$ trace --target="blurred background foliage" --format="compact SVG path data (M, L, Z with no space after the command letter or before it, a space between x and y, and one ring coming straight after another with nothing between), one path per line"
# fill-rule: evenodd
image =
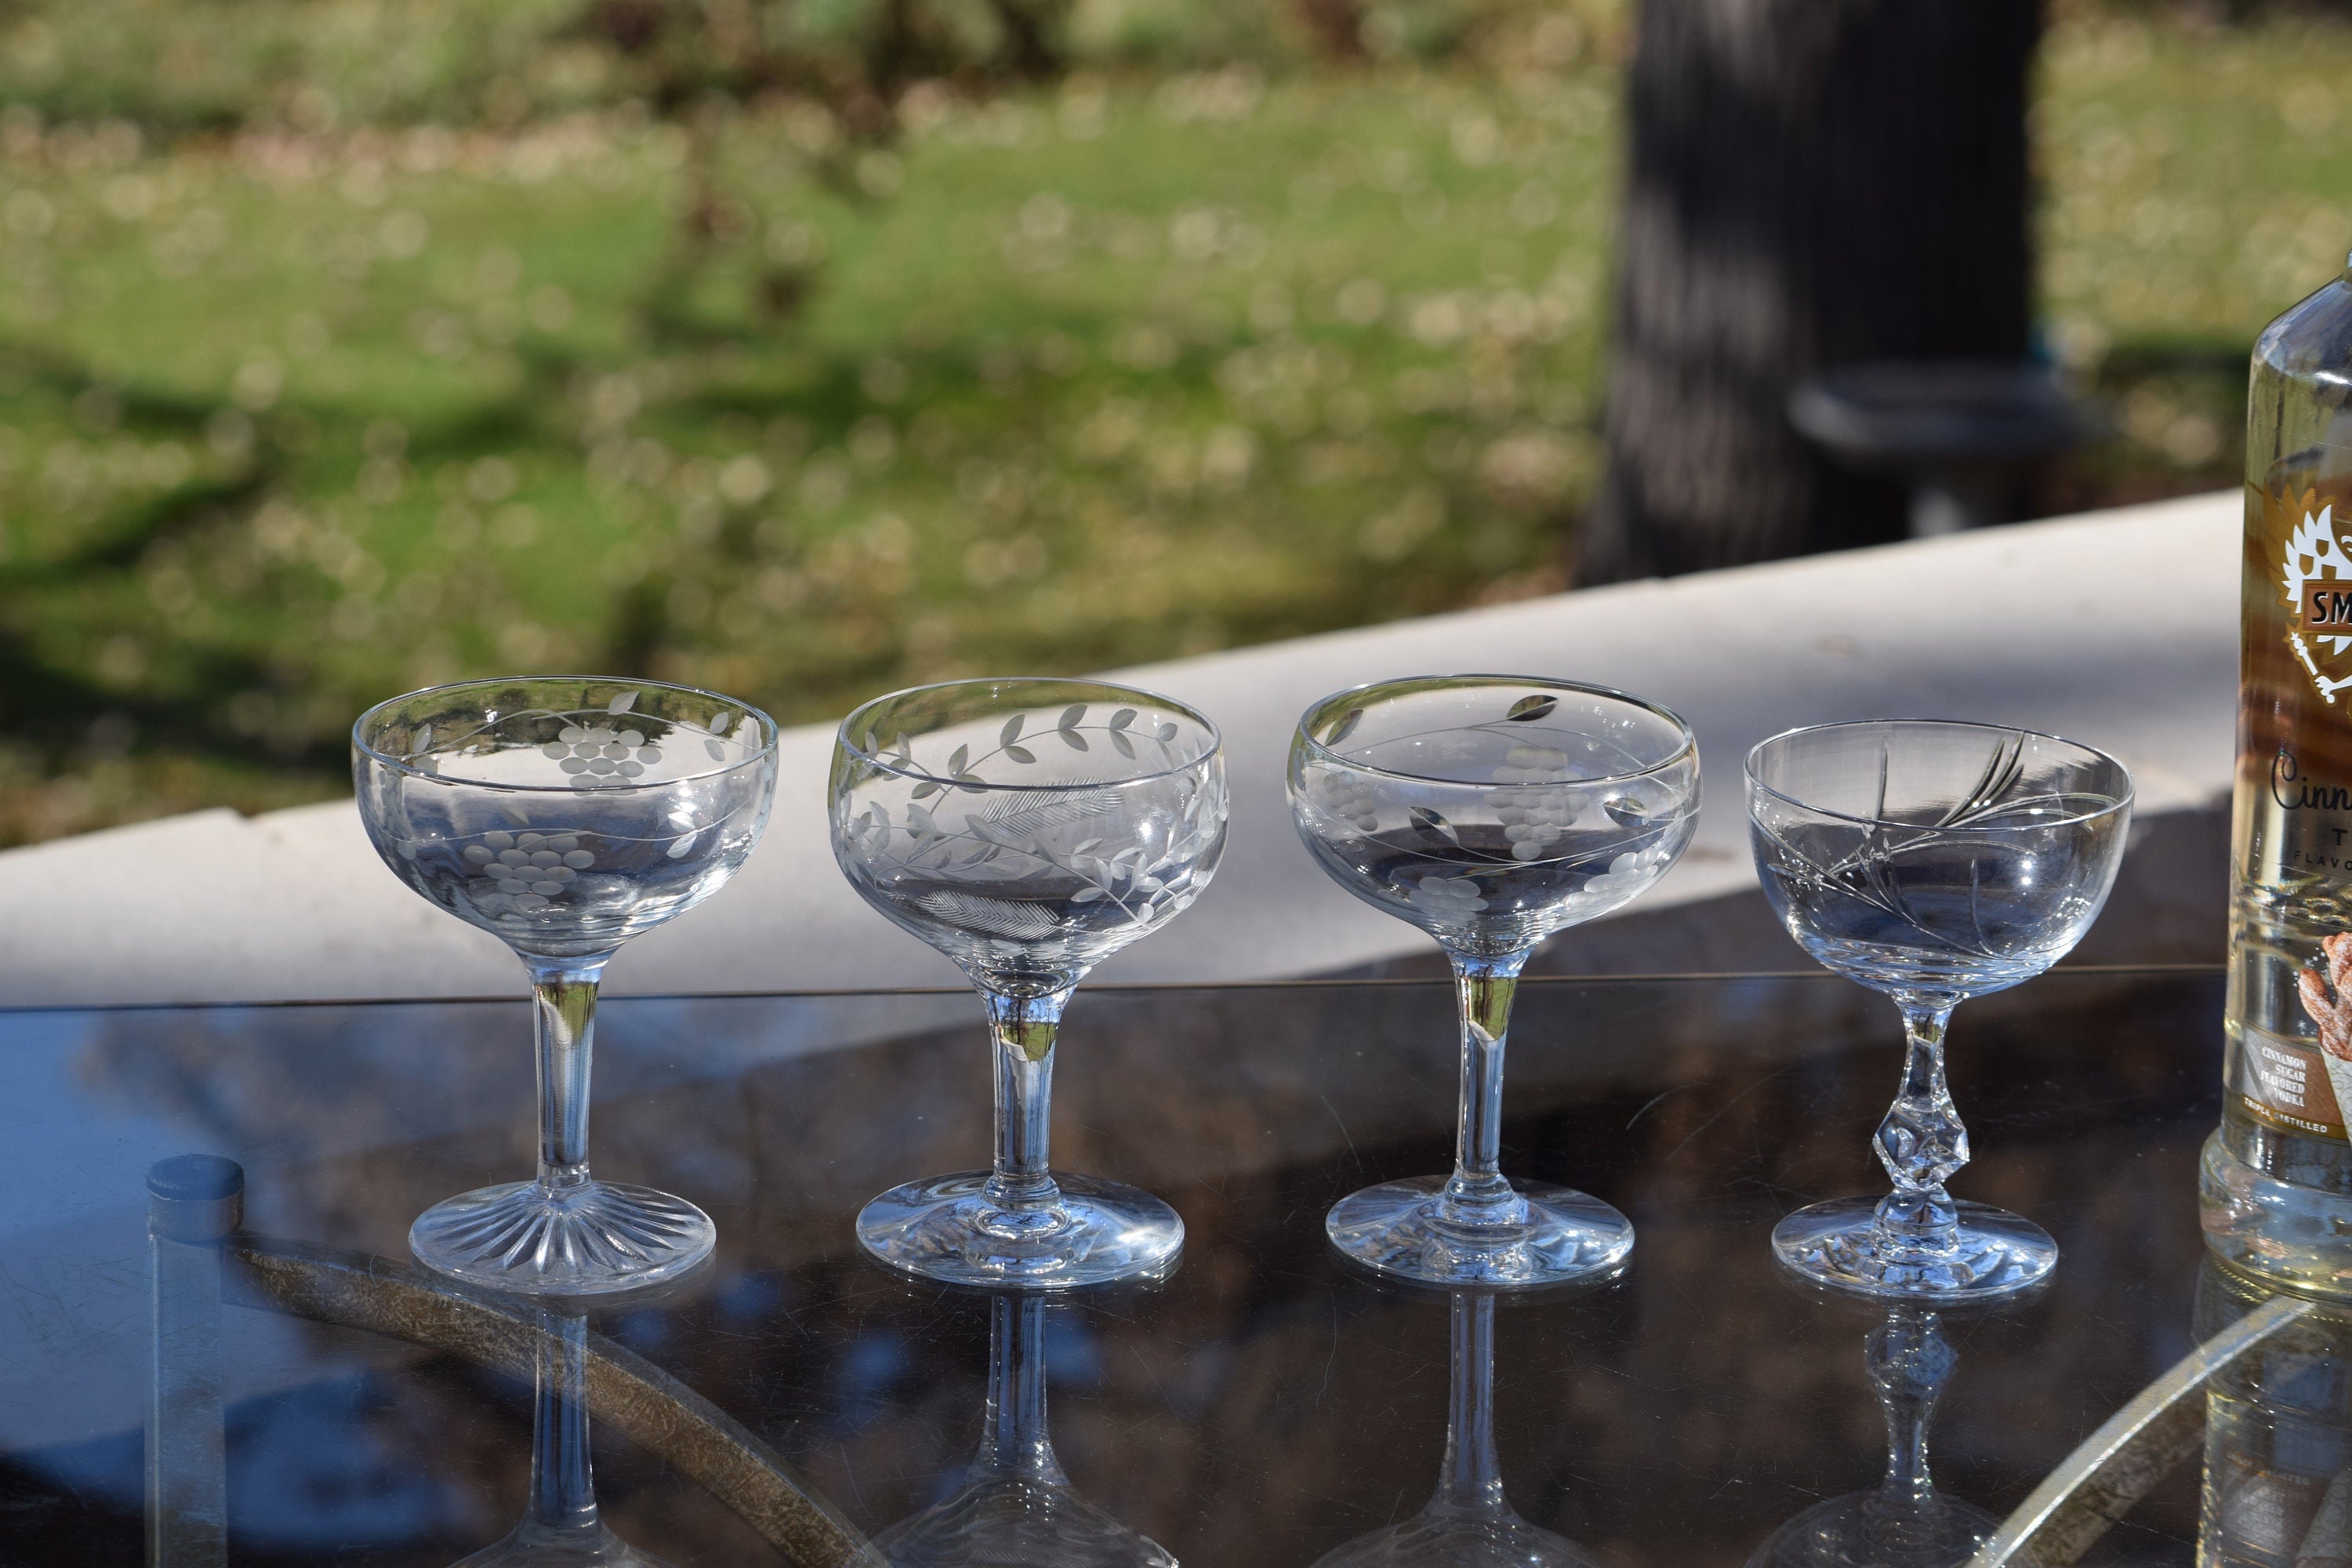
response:
M967 673L1097 668L1563 588L1563 544L1593 489L1627 15L1611 0L0 0L0 842L20 842L205 805L256 809L339 793L350 717L383 695L472 673L588 668L712 685L809 721L892 686ZM2343 264L2352 174L2337 89L2352 64L2352 30L2327 7L2067 2L2053 15L2038 94L2045 335L2053 358L2114 411L2114 437L2046 477L2045 511L2232 483L2246 347L2263 321Z

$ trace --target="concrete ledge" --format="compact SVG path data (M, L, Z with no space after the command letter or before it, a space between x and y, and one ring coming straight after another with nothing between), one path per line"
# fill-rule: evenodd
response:
M1560 675L1637 690L1684 713L1700 737L1709 804L1685 862L1627 914L1555 942L1544 970L1628 973L1801 967L1803 960L1760 912L1747 848L1738 764L1754 742L1790 726L1842 718L1917 715L1990 720L2053 731L2115 752L2135 773L2143 837L2111 912L2084 946L2084 957L2217 954L2216 815L2225 808L2233 743L2241 502L2226 494L1669 581L1633 584L1121 671L1117 677L1189 700L1217 720L1226 737L1234 801L1231 846L1215 882L1192 911L1098 971L1104 982L1205 981L1336 973L1426 956L1427 939L1331 886L1294 838L1281 783L1291 726L1310 700L1349 684L1429 670L1489 669ZM520 989L520 971L501 944L417 900L378 863L348 802L257 816L212 811L0 854L0 921L12 934L0 1005L495 995ZM616 958L609 984L619 993L853 989L959 982L951 966L863 905L832 863L823 805L832 726L805 726L784 736L776 810L765 842L732 887Z

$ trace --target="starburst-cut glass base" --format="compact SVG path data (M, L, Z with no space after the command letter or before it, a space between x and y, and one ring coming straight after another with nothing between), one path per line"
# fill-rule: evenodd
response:
M412 1251L422 1264L467 1283L526 1295L580 1296L637 1289L677 1278L711 1255L716 1228L707 1215L688 1202L651 1189L601 1182L559 1191L524 1181L476 1190L436 1205L416 1219L409 1236Z
M1581 1192L1544 1184L1513 1184L1517 1199L1507 1214L1469 1224L1447 1218L1442 1194L1449 1178L1433 1176L1382 1184L1355 1193L1333 1206L1327 1218L1327 1236L1341 1253L1382 1272L1433 1285L1548 1286L1594 1278L1621 1267L1633 1245L1632 1222L1612 1206Z
M1868 1296L1947 1303L1987 1300L2032 1289L2049 1275L2058 1258L2057 1244L2034 1223L1996 1207L1969 1202L1957 1202L1958 1219L1950 1248L1927 1257L1882 1252L1877 1230L1875 1200L1857 1197L1816 1204L1785 1216L1774 1229L1771 1245L1784 1266L1830 1289Z
M1176 1263L1185 1236L1181 1219L1168 1205L1139 1189L1094 1177L1054 1173L1061 1200L1047 1207L1007 1211L988 1200L984 1193L990 1172L968 1172L907 1184L878 1195L861 1211L856 1226L864 1249L884 1263L931 1279L970 1286L1049 1289L1165 1278Z

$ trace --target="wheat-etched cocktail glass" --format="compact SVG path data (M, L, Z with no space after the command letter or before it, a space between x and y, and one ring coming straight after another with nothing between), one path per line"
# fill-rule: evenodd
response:
M1443 947L1454 969L1462 1021L1457 1163L1452 1175L1385 1183L1346 1197L1328 1215L1327 1235L1343 1252L1376 1268L1432 1284L1539 1285L1577 1279L1617 1267L1633 1246L1632 1226L1616 1209L1581 1192L1540 1184L1514 1184L1498 1171L1506 1032L1518 973L1545 937L1625 905L1664 876L1691 839L1699 802L1699 758L1690 730L1670 711L1621 692L1540 677L1468 675L1402 679L1340 692L1308 708L1293 737L1287 784L1297 829L1324 870L1356 897L1423 929Z
M1163 696L1091 680L1003 679L950 682L879 698L843 721L829 786L833 849L851 885L883 914L955 961L986 1004L994 1058L995 1157L992 1168L911 1182L876 1197L857 1218L860 1243L880 1260L930 1278L966 1285L1061 1288L1164 1274L1181 1250L1182 1222L1169 1205L1129 1185L1049 1170L1050 1083L1061 1016L1076 984L1096 963L1174 918L1205 888L1225 844L1226 788L1219 734L1207 719Z
M1956 1301L2006 1294L2032 1286L2055 1266L2057 1246L2037 1225L1995 1207L1950 1199L1944 1184L1969 1161L1969 1139L1946 1085L1944 1032L1958 1002L2013 986L2043 972L2074 946L2106 900L2126 844L2133 790L2123 764L2087 746L2035 731L1977 723L1902 720L1850 722L1796 730L1759 743L1746 766L1752 847L1766 896L1792 938L1826 968L1893 998L1904 1016L1908 1047L1901 1088L1873 1142L1895 1188L1885 1199L1839 1199L1791 1213L1773 1231L1774 1250L1786 1265L1824 1285L1866 1294Z
M694 1204L649 1189L593 1181L587 1164L587 1127L594 1015L602 969L620 945L702 901L728 880L758 842L773 800L776 727L765 714L736 700L692 689L619 679L551 677L496 679L429 689L373 707L353 726L353 768L361 817L381 858L408 886L433 903L502 939L528 966L534 1002L541 1138L537 1178L478 1190L439 1203L416 1220L409 1240L420 1262L467 1282L529 1294L585 1295L639 1287L677 1277L711 1253L715 1228Z

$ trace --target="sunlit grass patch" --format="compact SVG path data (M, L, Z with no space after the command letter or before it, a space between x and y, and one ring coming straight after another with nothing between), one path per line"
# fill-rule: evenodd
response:
M17 288L0 300L9 437L0 439L0 613L35 684L71 697L10 718L59 767L88 752L90 723L130 757L219 757L223 798L252 803L251 769L296 768L330 789L348 714L398 688L499 668L614 668L720 686L796 719L825 716L887 685L982 670L1093 668L1558 586L1562 531L1598 472L1592 428L1612 153L1609 79L1597 70L1510 83L1403 69L1272 82L1240 69L963 105L943 95L910 105L908 135L836 190L809 179L806 126L787 109L686 132L617 111L501 136L439 131L251 136L156 157L107 132L16 130L1 222Z

